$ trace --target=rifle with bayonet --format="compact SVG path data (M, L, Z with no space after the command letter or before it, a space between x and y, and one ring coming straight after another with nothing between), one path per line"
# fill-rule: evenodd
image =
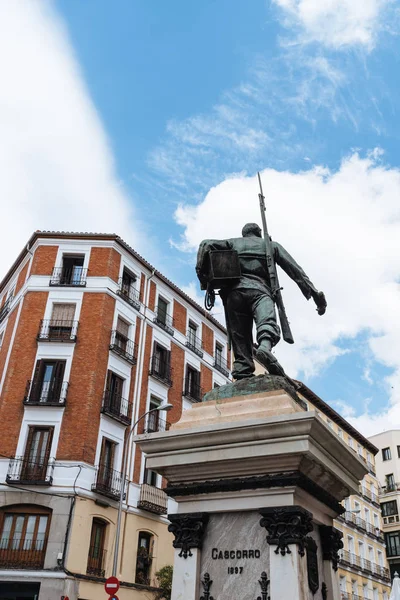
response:
M283 338L286 342L292 344L294 341L285 309L283 301L276 268L271 240L268 231L265 213L266 211L265 202L260 175L258 171L258 177L260 189L259 198L264 237L266 245L266 253L267 265L271 289L272 297L277 307Z

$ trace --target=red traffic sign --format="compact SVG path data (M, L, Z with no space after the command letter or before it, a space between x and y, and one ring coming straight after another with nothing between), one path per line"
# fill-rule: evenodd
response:
M120 584L119 580L115 577L112 576L107 579L104 586L105 588L106 593L107 593L112 597L114 596L115 600L119 600L114 595L119 589L120 588Z

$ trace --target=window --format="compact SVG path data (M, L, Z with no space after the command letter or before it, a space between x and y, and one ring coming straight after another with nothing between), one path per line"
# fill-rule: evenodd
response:
M340 576L339 584L340 586L340 591L342 592L346 592L346 577L344 576Z
M144 470L143 479L143 483L147 484L154 487L157 487L158 476L156 472L152 470L145 468Z
M115 442L104 437L103 436L99 464L96 486L99 491L110 492L114 487L114 469L115 453L117 446Z
M151 369L151 374L165 382L170 383L170 376L171 372L170 365L170 352L165 348L159 344L155 342L153 353Z
M347 536L348 544L348 551L353 554L354 554L354 538L350 536Z
M381 550L377 550L378 560L378 565L383 566L384 566L383 557L383 552Z
M4 330L0 332L0 349L3 343L4 334Z
M366 522L366 523L370 523L370 513L369 509L368 509L364 507L364 518Z
M375 528L378 528L379 530L380 526L379 517L377 513L374 513L374 524Z
M201 401L200 376L200 372L193 368L188 364L186 370L186 375L184 393L185 396L195 401Z
M349 447L353 449L353 440L349 435L348 439L348 443Z
M382 516L386 517L388 516L397 515L398 513L397 500L392 500L394 501L385 502L381 503L381 506Z
M63 380L66 362L65 360L46 360L37 360L33 379L29 391L28 403L34 403L61 404L65 401L67 388L67 384Z
M357 450L360 457L363 458L363 449L361 445L359 443L357 446Z
M159 296L158 300L157 313L158 320L161 324L165 325L167 324L167 320L168 310L169 303L161 297Z
M71 339L76 336L76 333L74 325L74 319L76 306L75 304L59 303L53 305L52 313L50 321L43 321L41 334L41 338L45 337L51 341L56 341L58 340L63 341Z
M343 439L343 433L342 429L338 428L337 433L337 434L340 439Z
M130 298L135 291L135 283L137 279L135 275L130 271L126 268L124 268L123 271L121 286L121 293L129 298Z
M52 278L49 284L55 285L78 286L86 286L86 270L83 269L84 261L84 256L82 255L64 254L62 258L62 268L54 268Z
M391 457L391 452L390 447L388 447L382 449L382 460L385 461L389 460L393 457Z
M125 352L127 348L127 344L129 335L129 329L130 325L118 315L116 327L115 342L116 346L123 352Z
M27 442L21 468L21 480L29 482L43 482L47 480L47 471L54 428L44 427L29 426Z
M385 539L387 556L390 557L400 556L400 532L393 532L391 533L384 533ZM382 559L382 553L378 550L378 559Z
M198 335L198 325L193 322L189 320L186 342L186 346L194 352L200 357L203 357L202 344L200 337Z
M214 382L214 387L213 385L214 389L221 387L219 386L221 385L216 382Z
M108 524L100 519L94 518L92 524L89 551L88 555L87 574L100 577L104 577L105 573L104 566L105 561L104 558L105 551L104 550L106 529Z
M223 358L223 346L217 342L215 348L215 361L220 365L222 364Z
M364 600L368 600L369 596L368 589L368 584L363 584L363 598Z
M400 457L400 447L398 444L397 448L397 452L399 459Z
M159 431L160 419L159 420L160 411L153 410L155 411L148 414L146 432L150 433ZM150 399L149 410L155 409L160 406L161 402L157 397L151 396Z
M373 600L379 600L379 593L378 588L373 588Z
M386 482L386 491L394 491L396 486L395 484L394 475L392 474L388 474L385 476Z
M122 396L124 384L125 380L117 375L112 371L108 369L107 375L106 386L103 409L106 413L111 413L111 415L119 416L128 414L128 402Z
M151 570L154 541L153 535L147 532L139 531L137 554L135 582L145 585L149 585L150 583Z
M223 349L224 351L222 344L216 342L215 349L214 365L216 369L218 369L221 373L227 377L229 376L229 372L228 369L227 364L223 356Z
M44 561L50 520L50 510L38 506L22 505L18 506L5 508L4 512L0 513L0 568L27 568L42 569Z
M376 562L375 561L374 548L372 546L368 546L368 560L372 563Z

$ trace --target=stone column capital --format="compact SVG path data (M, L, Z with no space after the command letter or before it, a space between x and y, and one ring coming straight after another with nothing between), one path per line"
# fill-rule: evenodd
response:
M192 556L191 549L194 548L201 548L202 546L205 529L209 519L209 513L183 513L181 514L171 514L167 516L170 521L168 529L175 537L173 543L173 547L181 550L179 556L185 559L189 556Z
M271 545L277 545L275 553L280 553L283 557L287 553L292 553L288 545L296 543L299 547L299 555L304 557L306 540L307 536L313 529L312 519L314 515L302 507L296 506L270 507L259 510L262 517L259 524L268 531L267 542Z
M321 525L319 528L320 532L323 560L328 560L332 561L332 567L336 572L338 568L339 556L339 551L344 547L342 539L344 534L337 529L332 526L327 526Z

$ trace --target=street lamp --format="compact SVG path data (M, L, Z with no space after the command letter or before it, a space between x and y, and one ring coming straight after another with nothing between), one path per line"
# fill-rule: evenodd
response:
M163 410L168 411L172 409L174 405L167 403L158 406L146 412L138 418L131 428L124 442L123 455L122 482L119 497L118 515L117 520L113 565L112 574L116 578L119 549L119 543L121 526L123 501L127 468L128 443L135 428L140 421L150 413Z

